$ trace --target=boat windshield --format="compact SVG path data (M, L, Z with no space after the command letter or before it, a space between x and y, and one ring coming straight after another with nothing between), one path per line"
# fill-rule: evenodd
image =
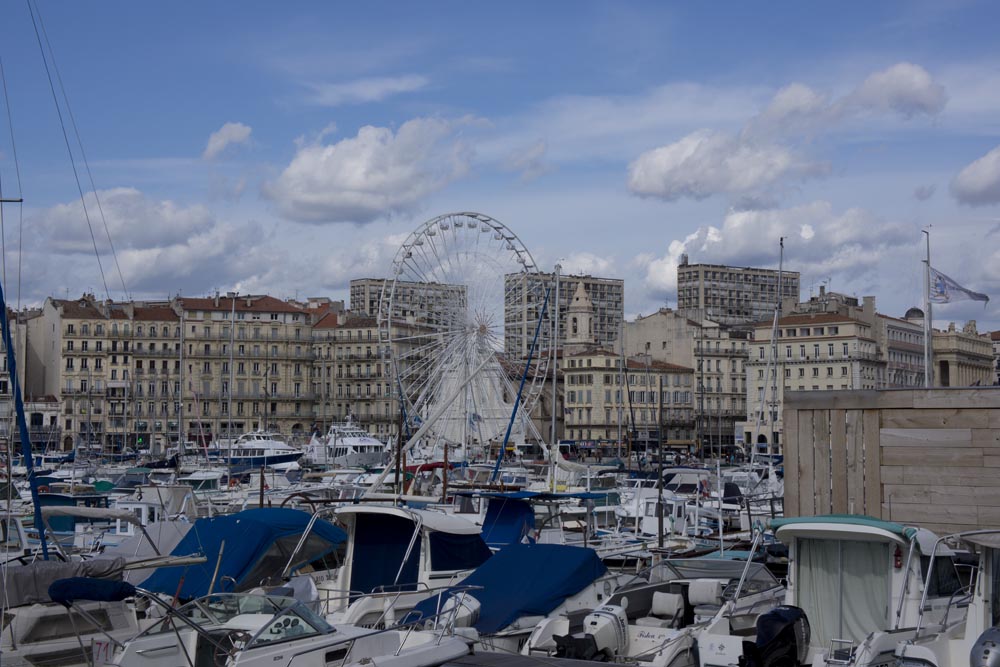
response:
M279 613L256 634L249 646L251 647L320 634L326 634L335 630L326 621L303 605L299 604L294 607L286 609Z
M713 579L728 581L723 596L728 600L735 594L738 583L747 564L745 560L729 560L710 558L693 558L689 559L673 559L661 562L638 574L629 584L638 581L660 582L678 580ZM751 563L740 596L748 595L771 589L781 585L772 573L762 563Z
M287 597L243 594L214 594L196 599L177 609L174 613L186 618L197 625L209 628L223 626L229 623L238 617L248 615L265 615L269 618L277 616L293 608L304 608L296 599ZM164 619L146 630L142 635L149 635L169 632L173 633L177 627L183 627L168 614Z

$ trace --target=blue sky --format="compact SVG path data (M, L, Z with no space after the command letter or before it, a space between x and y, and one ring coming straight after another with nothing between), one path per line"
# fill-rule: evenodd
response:
M897 316L919 301L923 227L931 224L933 264L959 282L995 297L988 308L965 301L936 308L936 324L977 318L981 329L1000 328L1000 52L995 35L1000 9L988 2L828 3L270 3L82 3L41 0L37 3L81 134L127 287L136 298L240 289L286 296L344 296L351 277L387 275L393 254L408 232L438 213L473 209L497 218L519 234L539 265L625 278L629 315L674 303L676 259L749 265L776 265L778 236L786 235L786 267L802 272L803 296L823 282L839 292L876 295L880 311ZM23 302L87 290L104 291L26 4L7 4L0 37L25 196ZM0 134L0 175L6 196L17 191L7 127ZM16 208L5 207L8 271L16 266ZM99 244L112 298L123 294L105 243Z

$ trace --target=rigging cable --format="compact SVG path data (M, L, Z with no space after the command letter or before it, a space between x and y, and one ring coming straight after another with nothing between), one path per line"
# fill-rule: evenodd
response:
M13 532L17 532L14 527L13 504L14 487L12 470L13 456L13 437L8 437L5 451L6 459L6 482L4 492L6 503L4 518L4 533L6 540L11 541ZM0 83L10 132L11 152L16 176L17 190L17 199L23 199L20 172L14 136L11 110L2 58L0 58ZM2 174L0 174L0 253L2 253L2 281L6 284L6 249L3 212L3 191ZM9 590L7 585L9 561L5 560L0 568L3 577L2 606L3 610L10 608ZM20 281L21 221L23 221L23 203L19 202L18 276L18 301L17 310L20 311ZM14 415L13 410L8 423L8 433L13 433Z
M80 151L80 155L90 184L109 245L110 249L121 284L125 299L131 301L131 296L127 289L124 277L120 266L96 185L85 152L83 144L68 97L65 90L54 52L50 43L41 13L36 4L35 9L38 15L38 21L59 87L68 116Z
M12 114L3 64L2 57L0 57L0 84L5 104L10 140L12 157L15 171L17 187L17 199L23 199L22 182L13 127ZM17 312L21 307L21 272L23 239L23 203L19 203L18 212L18 241L17 284ZM3 281L6 285L6 248L4 242L3 253ZM2 205L0 205L0 233L2 233ZM0 191L0 199L2 199L2 191Z
M70 161L84 214L88 227L106 296L110 301L110 294L92 223L86 203L79 174L74 157L65 122L46 54L36 18L36 11L31 0L26 0L27 5L42 58L43 65L46 73L50 89L57 112L65 145L69 154Z

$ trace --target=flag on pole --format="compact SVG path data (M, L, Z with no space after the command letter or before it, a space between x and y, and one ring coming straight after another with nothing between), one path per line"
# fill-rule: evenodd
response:
M930 267L929 301L933 303L947 303L960 300L970 300L988 302L990 298L985 294L975 292L963 287L946 275Z

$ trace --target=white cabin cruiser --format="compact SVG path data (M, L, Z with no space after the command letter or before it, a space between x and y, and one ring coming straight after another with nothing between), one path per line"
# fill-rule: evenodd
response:
M320 598L324 603L323 611L332 622L375 627L388 627L436 589L457 584L490 557L491 553L481 535L480 527L463 518L441 512L400 507L372 505L350 505L331 510L348 535L344 562L333 577L316 582ZM305 544L310 532L308 527L298 544ZM326 512L321 510L313 516L320 517Z
M382 465L386 456L386 445L372 436L365 430L352 421L340 423L332 423L326 437L321 439L314 437L306 448L305 461L311 465L329 467L360 467L364 468Z
M270 667L277 664L316 667L378 664L382 667L432 667L467 654L466 643L441 631L430 632L401 627L384 630L370 630L348 625L331 625L302 602L286 597L249 594L216 594L199 598L176 610L169 611L163 619L128 642L117 652L114 663L120 667L177 667L184 664L193 667Z
M953 592L961 587L950 557L941 559L935 566L940 586L924 591L923 570L932 566L930 557L938 538L926 530L859 515L828 515L780 519L772 522L776 538L788 546L790 561L785 605L760 618L755 632L737 634L720 627L698 639L700 666L741 663L753 667L783 660L814 666L854 665L865 667L895 664L893 653L899 643L913 637L920 618L929 623L940 623L948 614Z
M1000 659L1000 567L1000 530L992 529L963 532L939 540L939 548L945 540L968 548L977 555L978 565L972 572L968 584L953 591L943 619L936 623L920 618L913 636L899 642L894 653L896 664L902 667L966 667L990 667ZM924 585L925 595L938 588L940 580L937 562L943 559L939 549L934 549Z
M530 636L543 632L569 632L571 628L582 629L583 618L595 607L599 606L630 576L610 572L593 549L551 544L512 544L501 549L457 586L424 600L404 620L420 620L436 614L454 625L457 632L477 641L476 646L484 650L514 653L520 651Z
M542 625L537 628L524 649L524 653L593 660L630 660L657 666L692 667L697 664L696 645L699 631L723 616L728 624L740 629L753 626L758 616L778 606L784 593L782 586L762 563L714 558L665 560L641 573L613 593L604 606L596 608L583 619L582 630L569 634L560 634Z

